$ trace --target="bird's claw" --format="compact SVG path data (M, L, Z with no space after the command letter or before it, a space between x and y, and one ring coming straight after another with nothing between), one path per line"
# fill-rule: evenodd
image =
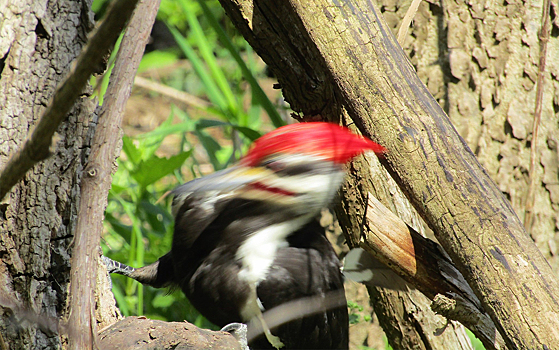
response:
M269 332L265 332L265 335L267 339L272 346L277 349L283 348L284 346L283 342L281 342L280 338L276 336L275 336Z
M233 335L237 340L240 344L242 350L249 350L248 344L247 333L247 325L242 323L230 323L222 328L221 331L227 332Z
M107 270L107 274L108 284L109 290L112 290L112 280L110 274L112 271L112 263L114 262L112 259L108 258L103 255L101 255L101 262L106 265Z
M129 276L131 272L133 272L135 269L127 265L111 259L103 255L101 257L102 262L106 265L109 274L114 273L118 273L127 276Z

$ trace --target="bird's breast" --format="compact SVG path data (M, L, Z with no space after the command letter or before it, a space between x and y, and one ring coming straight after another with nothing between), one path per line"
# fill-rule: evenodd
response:
M305 224L310 219L306 217L300 217L292 220L272 225L251 234L239 247L236 253L236 258L243 263L238 276L239 280L244 281L248 283L257 285L260 281L264 280L274 260L277 250L288 245L286 240L288 236Z

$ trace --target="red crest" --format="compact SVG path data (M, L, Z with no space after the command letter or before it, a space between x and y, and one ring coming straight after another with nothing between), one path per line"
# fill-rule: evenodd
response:
M366 151L371 150L378 154L385 153L385 148L370 140L353 133L348 129L333 123L321 122L309 122L307 123L293 124L281 127L257 139L248 153L241 161L244 165L255 166L263 159L272 154L281 153L293 154L294 153L304 153L318 156L334 162L338 164L344 164L356 156Z

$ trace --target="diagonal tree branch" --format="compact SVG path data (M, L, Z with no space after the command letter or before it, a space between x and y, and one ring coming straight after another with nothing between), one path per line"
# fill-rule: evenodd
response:
M432 309L450 319L458 321L473 331L482 341L488 349L504 349L505 345L493 322L482 307L480 302L464 278L438 244L422 236L386 207L369 192L365 199L361 199L357 185L352 178L344 186L344 195L340 204L348 214L339 217L342 228L351 230L345 234L357 243L374 257L385 265L390 267L429 298L433 300ZM347 208L356 205L362 207L366 207L363 226L355 216L355 208ZM353 199L352 203L346 202L349 197ZM361 227L357 229L358 222ZM453 306L448 307L449 303Z
M113 164L119 153L118 147L121 137L120 128L126 102L129 98L135 75L151 31L159 6L160 0L142 0L134 11L128 27L121 43L97 126L86 169L82 178L81 187L82 192L74 241L74 248L71 261L70 304L68 321L69 349L76 350L97 348L97 340L94 294L96 288L97 264L99 257L99 244L105 208L112 177Z
M74 67L56 91L49 105L20 149L12 155L0 173L0 201L11 189L36 163L45 159L50 155L50 148L53 136L61 122L65 119L77 98L81 95L90 76L103 65L103 58L114 46L119 35L129 18L138 0L119 0L114 2L105 19L94 33L85 49L78 58Z
M420 4L422 0L413 0L410 5L400 25L397 35L397 40L399 44L403 47L406 36L411 23L417 12Z

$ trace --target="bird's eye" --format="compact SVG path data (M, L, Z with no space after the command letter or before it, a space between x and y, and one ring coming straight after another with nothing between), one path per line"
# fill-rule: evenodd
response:
M271 170L271 171L278 172L284 170L286 166L285 163L279 160L275 159L271 159L263 162L262 165L264 167Z

